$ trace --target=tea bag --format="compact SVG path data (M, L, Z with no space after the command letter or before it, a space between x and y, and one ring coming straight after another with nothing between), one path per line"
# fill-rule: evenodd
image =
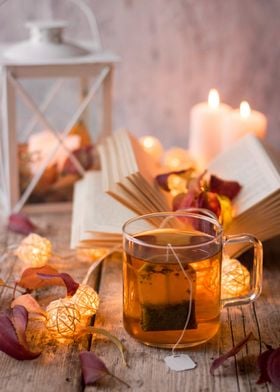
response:
M138 271L138 291L141 309L141 323L143 331L163 331L172 330L193 329L197 328L195 313L195 300L196 272L190 265L186 264L184 266L185 275L177 262L167 263L150 263L146 262ZM189 325L185 326L189 312L190 312L188 324ZM190 278L187 279L185 274Z

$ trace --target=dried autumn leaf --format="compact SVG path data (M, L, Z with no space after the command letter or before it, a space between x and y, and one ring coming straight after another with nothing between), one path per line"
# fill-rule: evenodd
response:
M83 378L85 385L91 385L95 383L105 376L109 375L116 379L127 387L130 388L128 384L116 376L111 373L107 368L103 361L92 352L84 351L79 353L81 364Z
M169 187L168 180L169 176L174 175L184 178L187 180L189 179L194 170L193 168L188 168L190 169L177 171L173 171L166 173L162 173L164 174L157 175L155 179L159 186L164 190L169 192L171 190Z
M214 360L211 365L210 370L211 375L214 375L214 371L220 366L229 358L236 355L247 343L250 340L254 338L252 332L251 332L235 346L233 347L227 352Z
M220 178L214 175L211 175L209 183L209 191L225 196L232 200L237 196L241 189L241 185L236 181L227 181Z
M44 266L39 268L28 268L24 270L20 279L17 283L20 287L27 289L34 290L42 287L46 287L52 285L57 285L62 286L65 284L64 283L61 278L55 277L54 275L53 279L49 279L49 280L43 278L39 276L40 273L43 274L57 275L58 271L52 267L47 265Z
M76 292L79 287L79 283L75 281L74 280L70 275L66 273L62 273L48 274L39 272L38 275L40 278L48 280L52 280L56 278L61 278L63 282L66 287L68 296L73 296Z
M197 197L195 192L190 191L188 192L179 194L173 198L173 201L172 205L173 211L182 210L192 207L197 207Z
M93 384L102 378L106 375L110 375L110 373L103 361L96 356L93 352L84 351L79 353L79 358L80 358L83 377L85 385L89 385Z
M38 228L37 227L36 225L32 223L30 219L25 215L21 213L14 213L9 216L8 227L8 229L13 232L25 235L27 235L33 232L36 232Z
M31 352L28 347L25 334L27 324L28 320L28 313L23 306L15 306L15 308L9 311L4 312L0 314L0 350L4 352L8 355L16 359L21 360L28 360L33 359L39 356L41 352Z
M266 382L270 382L270 378L268 374L267 367L268 369L268 360L270 356L274 351L275 350L271 348L273 347L269 347L268 350L267 350L260 354L258 358L257 365L260 371L260 376L258 380L257 379L257 384L261 384Z
M72 152L72 153L76 158L85 170L88 170L93 164L93 145L88 145L83 147L82 147ZM62 174L66 175L69 174L79 174L75 165L71 159L67 158L65 162L62 170Z
M267 368L267 372L269 377L272 384L277 387L280 388L280 347L278 348L273 350L268 359Z
M207 209L215 213L217 217L219 217L221 213L221 207L219 199L216 193L205 191L204 191L199 194L197 202L197 207Z
M16 299L13 300L11 304L11 308L13 308L18 305L24 306L24 307L28 312L29 313L36 313L44 315L45 314L44 310L40 307L39 303L29 294L19 295Z

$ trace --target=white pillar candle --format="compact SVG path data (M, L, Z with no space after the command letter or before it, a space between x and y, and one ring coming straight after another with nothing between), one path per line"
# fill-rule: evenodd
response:
M223 137L223 143L224 149L230 147L233 143L247 134L251 133L260 138L264 138L266 134L267 125L267 121L266 117L263 113L256 111L251 110L250 106L247 101L243 101L240 105L240 109L233 110L226 119L224 128Z
M225 119L232 108L230 106L220 102L219 95L217 91L213 89L209 93L208 102L203 102L196 105L191 109L190 118L189 150L191 154L202 168L205 168L210 160L222 150L223 138L222 136Z

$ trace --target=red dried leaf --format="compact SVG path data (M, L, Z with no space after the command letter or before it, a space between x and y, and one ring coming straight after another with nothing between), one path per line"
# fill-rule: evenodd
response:
M212 363L210 370L211 375L214 375L214 371L220 366L229 358L236 355L247 343L249 340L253 339L253 335L251 331L248 335L235 346L232 348L226 353L215 359Z
M32 313L45 314L45 313L36 300L29 294L23 294L25 295L21 295L15 299L13 301L11 304L11 308L13 308L18 305L24 306L24 308L29 312L27 313Z
M27 289L33 290L38 288L45 287L52 285L57 285L61 286L65 285L61 278L56 277L54 276L58 274L58 271L52 267L47 265L39 268L28 268L24 270L20 279L17 283L20 287ZM46 280L39 276L39 273L44 274L49 274L54 275L53 279L51 280Z
M116 376L111 373L110 372L102 360L96 356L93 352L84 351L79 353L83 377L85 385L91 385L95 383L105 376L105 375L109 375L126 386L127 388L131 388L128 384Z
M170 175L176 175L183 178L188 179L194 170L193 168L188 168L190 169L177 171L172 171L170 172L161 174L157 176L156 177L155 179L159 186L164 190L169 192L170 190L169 186L168 185L168 179Z
M269 356L267 363L267 373L269 377L272 384L276 387L280 388L280 347L278 348L273 350L273 351Z
M241 185L238 182L234 181L227 181L220 178L214 175L211 175L209 183L209 189L210 191L227 197L231 200L232 200L237 196L241 189Z
M197 207L207 209L215 213L217 217L219 217L221 213L221 207L219 199L215 193L211 192L204 191L199 194L197 202Z
M203 187L202 180L205 175L207 171L206 170L199 175L199 176L191 178L191 179L188 184L188 190L191 192L193 192L198 195L199 194L200 194L203 189Z
M92 145L89 145L82 147L72 152L72 153L77 159L85 170L88 170L93 164L93 147ZM68 157L65 162L62 171L63 174L80 174L77 170L76 166L75 165L72 160Z
M268 364L268 360L270 356L274 351L275 350L270 347L269 349L260 354L260 355L258 358L257 365L260 371L260 376L257 382L257 384L261 384L266 382L270 382L271 381L267 371Z
M24 307L20 306L16 306L13 310L0 314L0 350L4 352L8 355L16 359L21 360L28 360L33 359L39 356L41 352L31 352L28 347L26 340L25 333L28 320L28 313Z
M68 296L73 296L76 292L79 286L79 283L75 281L74 280L69 274L65 273L48 274L42 273L38 273L38 277L39 276L44 279L48 279L61 278L63 282L66 287Z
M93 384L102 378L106 375L110 375L110 373L103 361L96 356L93 352L84 351L79 353L79 355L81 363L82 372L85 385L91 385Z
M9 216L8 227L9 230L20 234L27 235L33 232L37 232L37 226L33 224L29 218L25 215L21 213L14 213Z
M173 211L182 210L192 207L197 207L197 196L195 192L190 191L187 193L181 193L174 197L173 202Z

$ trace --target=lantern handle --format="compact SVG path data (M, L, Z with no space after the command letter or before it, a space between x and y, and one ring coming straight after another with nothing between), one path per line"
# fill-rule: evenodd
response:
M97 23L95 16L93 12L86 2L83 0L69 0L74 4L80 9L87 19L94 43L95 43L95 49L98 50L102 49L101 39L100 36Z

